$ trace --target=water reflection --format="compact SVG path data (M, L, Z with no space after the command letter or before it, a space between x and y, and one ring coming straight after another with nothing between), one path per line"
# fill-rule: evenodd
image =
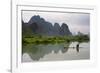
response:
M30 44L26 45L23 46L22 55L25 53L27 53L30 57L32 60L37 61L44 57L46 55L51 54L49 53L53 53L58 54L61 50L61 53L67 53L69 49L71 49L75 50L75 48L78 53L80 48L79 44L80 43L78 43L74 45L70 45L72 46L69 45L73 43L70 42L69 43L65 43L55 44L36 44L38 45L34 44ZM23 59L22 58L22 60L23 60Z

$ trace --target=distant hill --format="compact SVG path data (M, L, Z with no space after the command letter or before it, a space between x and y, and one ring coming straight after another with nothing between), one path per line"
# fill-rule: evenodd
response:
M32 34L44 35L55 36L59 36L72 35L72 34L69 29L67 24L63 23L61 27L60 26L58 23L55 23L54 26L52 25L53 24L47 21L45 21L45 19L40 17L39 15L36 16L32 16L28 23L24 23L22 20L22 30L23 34L24 34L28 33L29 35L29 33Z

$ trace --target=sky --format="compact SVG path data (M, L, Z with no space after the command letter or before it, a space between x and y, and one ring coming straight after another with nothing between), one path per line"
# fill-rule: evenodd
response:
M64 13L60 12L61 13L57 12L47 12L33 11L22 11L22 19L24 22L28 22L32 16L37 15L38 15L42 18L43 18L47 21L52 23L54 26L54 23L59 23L60 27L62 24L62 23L66 23L68 26L70 30L73 34L77 34L77 32L81 32L85 34L89 34L90 30L90 14L88 13L79 13L65 12Z

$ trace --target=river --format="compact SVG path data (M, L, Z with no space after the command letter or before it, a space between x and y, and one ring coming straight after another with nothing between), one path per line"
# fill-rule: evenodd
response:
M37 44L32 44L24 45L22 49L22 62L30 62L45 61L53 61L68 60L79 60L90 59L90 43L88 42L84 42L79 44L79 48L76 48L76 44L77 46L78 42L72 42L70 43L66 43L52 44L39 44L35 45Z

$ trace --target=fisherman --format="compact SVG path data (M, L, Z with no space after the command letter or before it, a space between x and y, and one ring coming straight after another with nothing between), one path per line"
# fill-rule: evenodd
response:
M79 42L76 46L76 49L78 53L79 51Z

